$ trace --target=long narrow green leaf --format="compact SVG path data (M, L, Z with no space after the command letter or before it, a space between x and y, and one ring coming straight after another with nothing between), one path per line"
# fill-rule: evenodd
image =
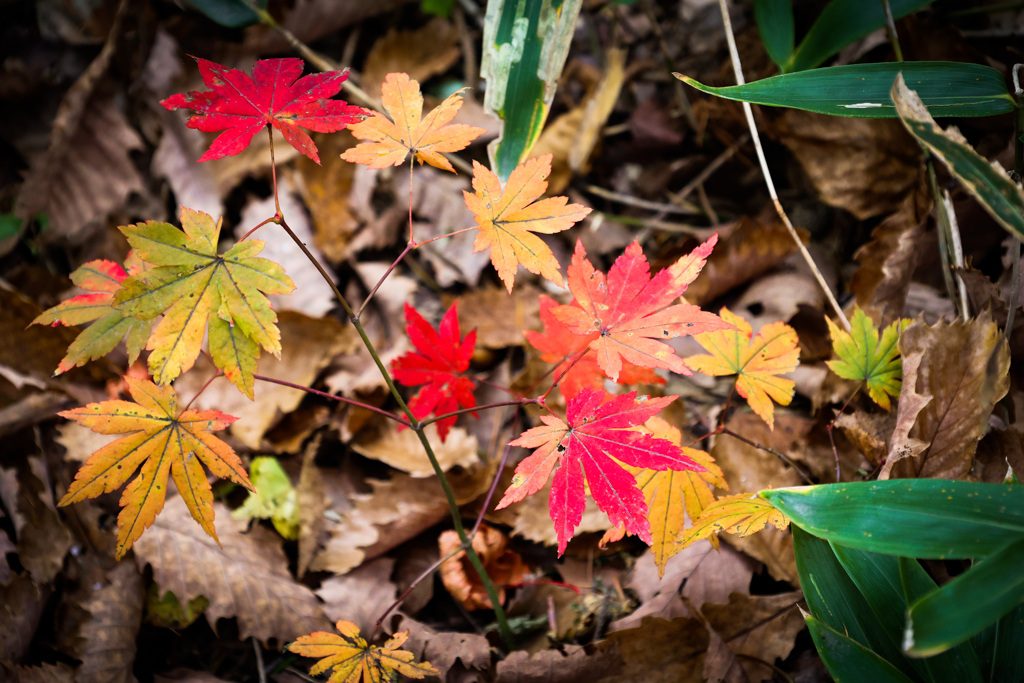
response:
M1021 656L1021 643L1024 643L1024 602L973 638L971 642L981 661L990 681L1024 681L1024 656Z
M792 531L798 572L805 599L812 614L830 628L842 633L873 651L908 674L913 670L901 652L900 641L903 625L901 609L899 623L895 629L885 630L860 591L838 560L831 545L794 526Z
M836 681L884 683L912 683L912 680L878 655L850 638L830 628L811 615L805 619L819 655Z
M905 648L909 653L920 656L927 656L944 651L978 633L1024 601L1024 538L1019 538L978 563L969 570L916 602L910 607L904 643Z
M485 107L503 121L503 132L488 147L492 169L504 183L512 171L526 156L541 132L568 52L582 0L488 0L485 21L481 75L486 81Z
M704 92L728 99L772 106L779 106L838 116L865 118L896 118L897 113L889 93L897 74L902 72L907 82L913 84L932 116L954 116L971 117L995 115L1013 111L1014 104L1001 73L987 66L954 62L904 62L892 63L836 66L776 76L737 86L715 87L704 85L690 78L676 74L677 78Z
M908 603L901 576L901 562L904 558L856 549L833 543L831 547L839 562L856 585L880 624L886 640L898 650L901 646ZM969 645L963 645L933 658L912 658L887 656L885 652L880 652L887 660L907 673L908 668L920 677L933 683L983 683L984 679L976 657Z
M1024 536L1024 487L1015 486L930 479L847 483L761 491L760 495L781 511L795 524L814 535L836 543L880 553L937 559L982 557L1002 548L1007 542Z
M908 130L923 146L940 159L999 224L1018 238L1024 238L1024 191L1012 181L1001 167L990 162L976 152L954 127L944 132L921 105L919 95L907 87L907 83L917 87L912 81L898 78L892 88L891 95L903 123Z
M769 56L781 69L792 58L794 50L794 22L792 0L754 0L755 18L761 37Z
M795 72L814 68L851 43L886 25L884 6L880 0L833 0L822 12L800 44L789 63L783 68L783 72ZM920 8L930 4L932 0L888 0L894 19L898 19Z

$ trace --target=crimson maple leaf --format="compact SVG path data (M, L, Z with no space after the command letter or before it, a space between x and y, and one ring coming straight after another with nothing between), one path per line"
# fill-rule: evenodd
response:
M635 240L614 263L607 275L596 270L588 260L582 242L578 241L572 262L567 271L569 288L575 298L572 304L555 308L553 314L574 334L590 336L597 334L589 343L589 348L596 353L599 366L613 380L617 382L625 360L640 367L663 368L684 375L693 374L665 341L676 337L733 328L716 315L691 304L672 304L698 275L717 241L717 233L687 255L651 278L648 262Z
M209 150L200 157L200 162L238 154L246 148L253 137L268 124L279 130L288 142L303 154L319 164L317 149L313 141L300 127L317 132L334 132L360 120L366 115L365 110L342 101L329 99L339 92L348 75L348 70L314 74L300 78L303 70L303 61L296 58L260 60L253 67L252 76L205 59L195 58L204 82L211 90L175 94L160 103L169 110L188 109L195 111L186 124L191 128L206 132L226 131L214 140Z
M687 456L677 444L631 429L649 419L679 396L658 398L638 397L635 391L605 400L604 391L586 388L567 403L566 421L547 415L540 416L544 425L528 430L510 444L537 449L518 465L513 480L496 509L501 509L541 489L556 466L549 499L549 508L558 539L558 555L562 555L581 520L585 502L584 478L598 507L607 513L613 525L623 524L626 531L651 544L652 540L646 501L633 476L618 463L655 470L679 470L704 471L703 467Z
M541 353L540 359L556 365L552 376L566 400L574 397L585 387L601 389L607 376L599 367L596 355L588 350L590 343L599 336L597 332L586 335L575 334L553 314L553 310L560 304L545 295L540 295L540 318L544 327L543 332L531 331L524 332L526 339ZM655 373L649 368L636 366L625 360L617 382L624 385L643 384L665 384L666 380Z
M409 402L409 407L418 421L433 413L443 414L463 408L472 408L476 405L473 393L476 384L470 379L459 375L467 370L475 348L476 330L472 331L461 340L457 312L457 303L453 305L443 317L437 331L411 306L405 303L406 330L410 340L417 351L407 353L391 362L393 378L405 386L424 385ZM451 427L456 422L456 416L437 421L437 430L443 443Z

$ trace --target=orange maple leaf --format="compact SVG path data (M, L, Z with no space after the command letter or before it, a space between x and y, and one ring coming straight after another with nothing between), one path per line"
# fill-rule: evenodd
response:
M287 647L290 651L305 657L321 659L310 670L310 675L315 676L333 668L328 683L378 683L397 679L397 674L417 679L441 674L427 662L416 663L412 652L397 649L405 642L409 635L408 631L397 632L383 647L371 646L360 635L360 629L356 624L342 620L335 624L341 635L319 631L300 637Z
M546 179L551 172L552 155L548 154L524 162L513 170L503 189L498 176L474 160L473 194L464 191L465 204L475 215L479 232L474 243L474 253L490 248L491 261L510 294L518 265L559 285L564 285L558 263L550 249L535 233L551 234L566 230L589 214L592 209L578 204L569 204L566 197L552 197L537 201L547 188Z
M746 398L752 410L766 422L770 429L774 430L774 415L773 400L780 405L788 405L792 400L795 382L777 376L792 371L799 365L799 352L797 335L793 328L781 322L766 324L753 339L751 325L724 307L720 311L720 317L737 329L703 333L694 337L710 353L689 357L684 360L693 369L715 377L737 374L736 389L741 396Z
M770 523L780 530L784 530L790 522L785 515L755 493L742 493L720 498L704 510L693 526L680 535L676 552L703 538L708 538L720 531L745 536L761 531Z
M172 387L160 387L149 381L126 376L124 380L135 403L121 400L105 401L58 413L102 434L129 434L97 450L84 464L59 504L65 506L112 491L122 485L142 465L141 473L128 486L121 497L116 554L119 560L153 522L164 505L168 474L172 479L193 517L208 534L216 540L212 491L200 461L217 476L228 479L254 491L240 460L229 445L213 435L212 431L224 429L238 418L213 410L185 410L178 413L176 395Z
M452 94L421 120L423 101L419 83L404 73L389 73L382 85L382 105L386 114L374 112L363 121L349 125L349 129L356 138L364 141L341 155L344 160L378 169L400 165L412 154L421 164L425 162L437 168L454 172L454 168L441 153L461 151L486 130L463 124L448 124L462 106L462 90Z
M703 467L705 471L671 470L659 471L623 465L625 469L634 475L648 505L648 519L651 525L652 551L660 576L664 575L665 564L683 548L675 542L688 517L693 521L699 518L704 510L715 501L713 488L729 489L723 473L708 453L692 448L681 446L681 431L659 416L653 416L636 430L680 446L683 453ZM623 524L608 530L601 541L602 545L619 540L626 534ZM711 542L717 548L717 537L712 537Z

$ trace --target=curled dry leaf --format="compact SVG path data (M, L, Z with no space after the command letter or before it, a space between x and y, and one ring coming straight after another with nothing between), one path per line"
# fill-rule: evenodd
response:
M449 558L441 565L440 572L443 583L453 597L468 610L493 608L478 575L469 563L465 550L460 549L461 541L454 530L445 530L438 539L440 554L444 556L456 550L456 554ZM498 588L499 602L505 603L505 586L514 586L522 582L527 569L519 554L507 548L508 538L498 530L482 524L473 537L472 544L492 581Z

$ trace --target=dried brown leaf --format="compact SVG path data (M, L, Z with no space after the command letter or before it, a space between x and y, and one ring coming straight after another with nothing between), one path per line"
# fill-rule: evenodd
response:
M79 634L84 642L75 654L82 662L76 671L76 680L82 683L134 683L136 679L132 671L136 653L136 641L142 620L145 592L139 571L133 564L125 562L117 564L107 575L108 583L94 592L83 605L90 615L80 626Z
M0 585L0 662L19 662L27 652L35 633L50 594L49 588L38 585L26 575L18 575L8 583Z
M429 661L440 673L440 680L453 680L449 675L450 670L463 671L469 669L482 670L489 669L491 662L491 649L488 640L483 636L471 633L439 632L405 615L401 615L399 622L392 632L409 630L409 637L403 648L414 653L419 661Z
M239 638L255 637L265 645L272 637L282 644L304 634L330 627L315 595L292 577L277 534L257 525L247 534L242 534L229 524L221 524L218 530L221 547L192 521L189 513L179 496L167 501L163 511L148 531L134 546L137 562L141 568L152 564L154 579L162 590L171 590L180 601L188 602L201 595L211 601L205 613L214 630L220 618L238 618ZM218 518L227 519L231 514L222 504L213 503Z
M603 683L630 683L643 680L647 683L703 683L702 670L709 639L707 630L702 622L695 618L677 618L670 621L653 617L646 617L638 627L614 632L598 644L598 652L610 655L616 655L622 660L622 667L612 675L607 675L597 679Z
M561 651L554 649L546 649L532 654L523 650L517 650L498 663L496 683L571 683L596 680L600 677L614 673L621 664L617 654L613 652L600 652L588 653L584 647L570 644L563 647Z
M773 677L773 666L777 659L785 659L793 649L796 636L804 627L804 620L798 607L803 595L798 591L770 596L753 596L741 593L734 593L730 595L728 604L707 604L701 609L709 624L734 654L744 655L738 659L752 681Z
M903 459L892 468L892 477L918 477L961 478L970 471L978 442L988 429L988 423L993 407L1008 391L1009 349L996 324L986 316L963 323L938 323L930 327L918 319L901 334L900 343L905 369L907 357L918 352L923 355L912 391L934 397L919 413L908 435L929 445L916 457ZM910 385L904 374L904 391Z
M395 559L382 557L366 563L342 576L333 576L324 581L316 593L324 602L323 609L327 616L334 621L343 619L356 624L362 633L371 633L377 620L394 601L397 594L396 585L390 580L395 564Z
M338 263L345 260L349 253L349 246L359 227L359 221L350 209L349 196L352 188L355 166L339 157L341 153L355 144L353 136L347 130L328 135L318 135L313 138L321 151L321 166L303 157L295 162L295 184L309 212L313 228L315 245L331 263Z
M510 296L503 287L487 286L474 289L458 297L458 310L461 329L477 331L477 348L497 349L525 344L524 330L540 328L540 317L539 290L528 283L515 288ZM449 307L456 297L442 297L445 307Z
M890 438L896 425L896 416L891 413L884 413L857 411L837 415L835 426L843 431L844 435L864 456L872 465L877 464L886 458L889 448Z
M461 541L455 530L446 530L440 535L438 542L440 555L445 556L454 551L458 551L441 565L440 572L443 583L453 597L469 611L477 609L492 609L490 600L481 580L469 561L465 551L460 549ZM522 582L527 569L519 553L507 548L508 537L500 531L482 523L472 540L472 545L492 581L497 587L499 602L505 603L505 586L515 586Z
M362 86L371 97L379 99L381 95L381 86L387 74L394 72L404 72L413 80L423 83L432 77L448 70L459 59L460 51L458 44L459 36L454 25L439 17L435 17L419 28L412 30L400 30L392 29L374 43L366 57L362 75Z
M925 352L917 350L903 356L902 363L903 384L884 464L879 474L879 479L885 480L890 477L892 468L896 462L904 458L915 457L925 450L929 444L910 435L923 408L929 404L934 397L930 394L922 394L917 391L919 369Z

